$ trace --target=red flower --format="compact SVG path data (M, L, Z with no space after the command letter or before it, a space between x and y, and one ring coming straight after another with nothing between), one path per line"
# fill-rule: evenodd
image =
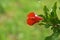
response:
M32 25L40 21L41 20L43 20L43 18L38 16L33 12L30 12L27 17L27 23L28 25Z

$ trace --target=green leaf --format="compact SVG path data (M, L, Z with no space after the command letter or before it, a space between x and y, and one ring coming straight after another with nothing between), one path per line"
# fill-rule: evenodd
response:
M49 16L48 12L49 10L45 5L43 9L44 10L45 16L45 20L48 21L49 21L48 18L49 20Z
M55 2L54 6L53 4L52 10L50 16L51 23L56 24L58 23L58 17L56 12L57 8L57 2Z
M54 5L53 5L51 14L53 17L57 17L57 12L56 14L57 7L57 3L56 1Z
M48 12L49 10L45 5L43 9L46 17L47 15L48 17Z
M53 33L52 35L45 38L45 40L57 40L57 39L59 35L59 33Z
M49 24L45 24L45 28L48 28L52 25Z

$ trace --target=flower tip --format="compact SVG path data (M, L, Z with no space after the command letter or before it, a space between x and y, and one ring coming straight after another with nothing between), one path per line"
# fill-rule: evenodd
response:
M40 20L44 20L41 16L40 19Z

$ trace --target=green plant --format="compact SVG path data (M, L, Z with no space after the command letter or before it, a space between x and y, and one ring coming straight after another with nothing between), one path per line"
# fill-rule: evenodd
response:
M43 22L42 25L45 25L45 28L49 28L50 26L51 28L52 31L53 29L53 34L45 38L47 39L44 40L57 40L58 35L59 37L60 31L60 21L58 17L56 12L57 8L57 3L56 1L52 8L51 13L49 10L45 5L43 9L45 14L46 15L38 15L44 18L45 19L41 22ZM41 23L39 24L40 26L41 24ZM51 27L51 26L52 26L53 27Z
M51 9L50 11L47 7L48 6L44 6L43 11L44 9L44 15L42 14L43 15L38 15L44 19L45 20L43 20L39 23L40 27L42 25L44 25L45 28L47 28L51 27L51 31L52 29L53 31L52 35L49 36L44 39L47 40L59 40L58 37L60 33L60 21L57 15L57 11L56 13L57 7L57 2L55 2L55 3Z

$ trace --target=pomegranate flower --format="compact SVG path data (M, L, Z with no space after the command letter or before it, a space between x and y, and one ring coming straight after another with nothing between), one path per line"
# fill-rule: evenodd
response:
M37 15L33 12L30 12L27 17L27 23L28 25L32 25L40 21L41 20L43 20L43 18Z

